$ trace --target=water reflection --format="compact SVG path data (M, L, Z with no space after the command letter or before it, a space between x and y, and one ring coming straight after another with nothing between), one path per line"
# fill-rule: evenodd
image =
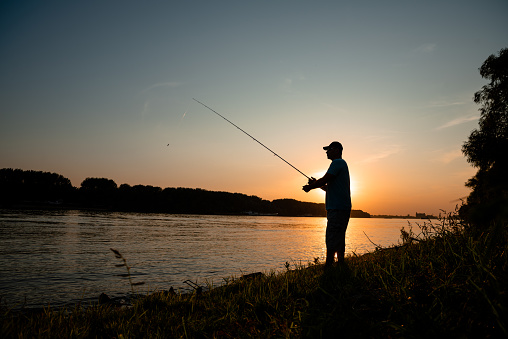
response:
M0 215L0 295L8 304L23 303L26 296L26 306L58 305L82 299L96 298L102 291L113 297L130 293L129 279L119 277L126 269L115 267L117 260L109 248L118 249L128 261L134 281L145 281L139 291L187 287L182 281L190 279L203 285L207 280L219 285L223 278L260 271L283 270L285 262L296 263L313 262L315 257L324 258L325 253L324 242L326 218L297 218L250 216L212 216L64 211L17 211L1 210ZM374 245L368 240L365 234L376 244L387 246L398 242L401 227L407 224L405 220L363 219L351 219L346 238L347 245L346 252L361 254L374 249Z

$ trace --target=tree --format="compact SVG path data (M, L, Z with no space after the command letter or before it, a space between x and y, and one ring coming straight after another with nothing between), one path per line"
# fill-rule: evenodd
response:
M70 180L58 174L54 173L38 171L26 171L19 169L4 168L0 170L0 202L7 203L17 203L25 201L36 202L56 201L61 200L69 200L74 192L74 188L71 184Z
M98 207L107 207L111 206L114 202L116 198L117 188L117 184L113 180L105 178L86 178L81 184L79 191L84 204L91 205Z
M500 50L499 56L490 55L479 69L481 76L491 81L474 95L474 102L480 105L480 113L479 128L472 131L468 139L463 145L462 150L468 162L478 169L477 174L465 184L473 190L460 210L460 215L467 221L476 226L487 226L492 220L508 220L508 158L507 154L508 146L508 48Z

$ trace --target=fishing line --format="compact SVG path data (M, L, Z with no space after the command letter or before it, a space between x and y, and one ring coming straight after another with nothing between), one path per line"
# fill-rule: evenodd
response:
M276 153L248 133L232 122L208 106L194 98L192 99L210 110L219 116L238 129L258 143L273 154L290 166L308 179L311 180L311 178L309 177L294 166Z

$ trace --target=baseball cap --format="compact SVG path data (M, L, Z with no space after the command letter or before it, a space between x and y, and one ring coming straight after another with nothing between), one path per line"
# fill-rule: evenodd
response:
M337 149L343 150L343 147L341 143L337 141L334 141L329 144L331 145L325 146L323 148L324 150L333 149Z

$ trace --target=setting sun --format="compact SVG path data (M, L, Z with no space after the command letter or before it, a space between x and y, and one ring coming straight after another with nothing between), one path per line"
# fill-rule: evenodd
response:
M357 188L358 188L356 180L350 175L350 186L351 196L355 196L355 195L357 192Z
M356 179L351 175L351 171L350 173L350 185L351 195L353 198L357 192L358 194L358 185ZM322 177L326 174L326 171L319 171L312 174L311 177L318 179ZM324 197L325 193L324 191L320 190L314 190L319 193L320 196Z

